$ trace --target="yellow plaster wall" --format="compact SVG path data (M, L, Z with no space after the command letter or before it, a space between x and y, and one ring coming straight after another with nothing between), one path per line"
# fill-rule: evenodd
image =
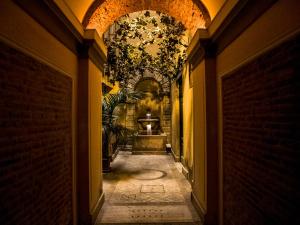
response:
M223 5L225 1L226 0L202 0L203 5L204 4L208 11L212 20L213 20L216 15Z
M76 78L78 69L77 56L67 48L45 29L34 20L12 1L7 0L0 1L1 14L0 12L0 38L15 45L20 50L30 55L73 78Z
M279 0L257 20L249 27L217 57L217 75L220 77L240 66L244 63L250 60L273 46L282 39L300 29L300 3L296 0Z
M102 135L101 112L102 106L101 108L102 85L101 81L102 77L102 72L89 60L89 128L89 144L90 148L89 150L90 172L89 170L90 178L90 209L91 213L93 213L102 192L102 159L101 161L102 153L101 149L102 143Z
M205 212L206 208L206 129L205 98L205 69L204 60L192 71L193 87L193 96L194 102L193 106L194 122L193 120L194 126L193 125L194 133L194 140L193 144L194 154L193 179L193 184L192 186L193 192L203 211Z
M220 8L217 13L212 19L212 23L209 26L207 30L210 35L214 34L218 28L219 28L221 24L231 11L234 7L239 1L240 0L226 0L228 1L223 1L222 6L220 4Z
M176 86L176 82L173 82L171 86L171 105L172 109L171 121L171 142L172 150L175 155L176 158L180 156L180 111L179 94L179 90L177 84Z
M68 5L80 22L82 22L85 14L90 6L93 2L93 0L64 0Z
M183 154L184 164L190 168L188 169L192 169L193 163L193 112L193 106L192 83L190 83L190 80L188 70L188 66L186 66L183 71L183 83L182 81L183 89Z

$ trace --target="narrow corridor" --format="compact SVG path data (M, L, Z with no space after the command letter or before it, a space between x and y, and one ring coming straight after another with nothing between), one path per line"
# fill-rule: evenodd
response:
M137 224L141 223L170 224L201 224L200 219L192 205L190 198L191 186L181 172L181 168L179 163L175 163L171 155L133 155L129 152L121 152L112 164L112 173L104 174L104 181L103 186L105 194L105 203L97 219L97 224Z

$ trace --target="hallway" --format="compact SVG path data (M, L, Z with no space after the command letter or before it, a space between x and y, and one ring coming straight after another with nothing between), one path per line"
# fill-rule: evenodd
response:
M171 155L133 155L129 152L121 152L117 157L112 164L112 173L104 174L104 180L103 185L105 196L105 203L97 219L96 224L125 224L136 223L190 224L201 224L200 219L192 205L190 198L191 187L189 183L180 171L181 170L180 163L175 163Z
M0 206L0 225L43 225L158 224L241 225L289 225L300 224L299 210L300 206L300 18L300 0L59 0L0 0ZM116 157L121 146L132 146L132 153L123 151ZM184 163L184 176L182 169L177 161ZM160 151L162 155L148 155ZM164 155L167 148L171 155Z

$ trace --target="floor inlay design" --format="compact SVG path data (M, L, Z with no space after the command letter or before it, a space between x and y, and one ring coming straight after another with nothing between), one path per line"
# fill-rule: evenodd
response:
M144 193L164 193L165 191L164 189L164 185L142 185L141 187L141 191L139 192Z
M169 180L171 181L166 181L165 185L157 184L155 182L127 181L120 181L117 185L110 199L110 203L121 204L131 204L146 203L144 204L151 203L184 203L184 198L180 190L177 186L178 186L174 180Z
M190 199L190 193L191 189L190 185L183 175L178 171L174 162L170 155L132 155L127 152L121 152L112 164L112 173L104 175L104 181L105 203L97 219L96 224L142 224L146 223L185 224L201 224L200 219L192 205Z

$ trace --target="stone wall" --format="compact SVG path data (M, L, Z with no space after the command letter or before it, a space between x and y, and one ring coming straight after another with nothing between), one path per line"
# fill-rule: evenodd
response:
M161 127L164 133L166 133L167 137L167 143L171 143L171 108L170 97L168 96L164 96L160 104L161 104L161 118L160 116L161 122ZM125 116L123 120L123 115L117 115L122 118L121 124L125 126L130 129L137 130L138 130L137 120L136 105L134 104L126 104Z
M163 108L161 123L162 130L166 133L167 137L167 143L170 143L171 145L171 101L169 96L165 96L163 99L162 104L162 110Z
M0 185L0 224L18 224L27 225L42 224L72 224L72 129L71 125L72 113L72 79L20 52L0 43L0 103L1 107L0 114Z
M251 224L259 225L300 224L298 213L300 194L299 176L300 144L300 66L300 38L298 37L293 40L284 43L223 78L222 82L223 90L223 146L224 182L223 190L224 224L229 225Z

